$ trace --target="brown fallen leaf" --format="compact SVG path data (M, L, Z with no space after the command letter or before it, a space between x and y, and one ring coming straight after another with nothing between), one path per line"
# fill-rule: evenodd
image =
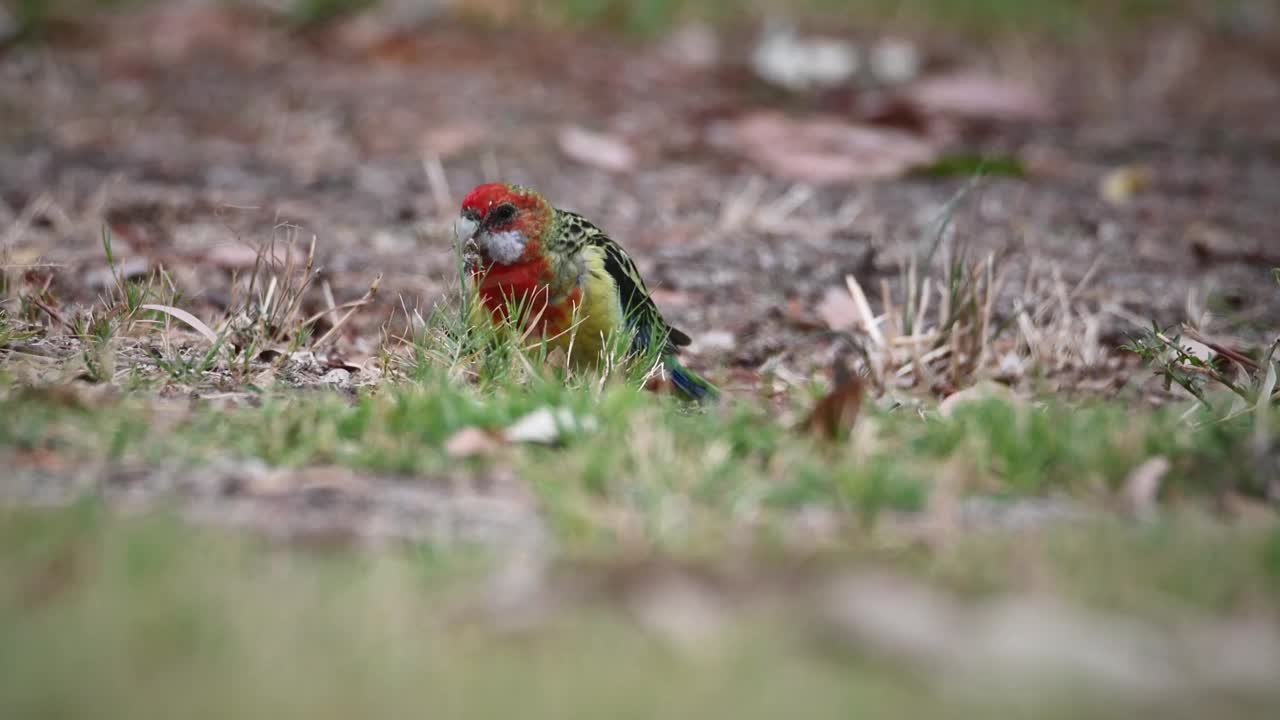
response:
M566 156L578 162L611 172L625 172L634 168L637 161L636 152L621 139L615 136L571 125L561 128L557 137L559 147Z
M826 325L828 329L839 332L851 329L856 326L860 317L858 306L848 291L841 288L829 288L825 291L823 299L816 306L816 312Z
M833 388L829 394L820 400L809 415L800 426L804 431L809 432L829 441L837 441L848 437L858 417L865 394L865 382L861 376L850 371L843 355L832 362Z
M269 264L273 261L269 254L259 249L246 244L234 243L220 243L209 247L202 258L203 262L224 270L249 270L261 263ZM282 263L284 258L276 258Z
M973 120L1044 120L1053 116L1050 100L1035 88L1011 79L973 71L960 71L952 73L927 77L904 88L903 96L926 112Z
M760 111L747 114L726 127L722 126L713 135L713 142L744 156L772 175L791 180L821 184L897 177L917 166L926 164L936 158L938 150L932 143L918 136L888 127L852 124L835 117L792 118L776 111Z
M501 433L473 426L464 428L454 433L444 444L444 448L449 457L460 458L472 457L490 454L504 446L506 442Z

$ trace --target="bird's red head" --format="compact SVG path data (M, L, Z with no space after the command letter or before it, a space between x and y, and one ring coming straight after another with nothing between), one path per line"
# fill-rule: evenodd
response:
M455 228L460 241L474 239L482 255L495 262L503 264L511 264L522 259L528 250L535 250L542 239L542 233L552 218L553 210L547 201L535 191L510 184L490 183L477 186L465 197Z
M537 192L517 186L500 183L489 183L477 186L467 195L462 204L462 215L471 217L489 230L499 232L510 229L531 214L539 214L547 203Z

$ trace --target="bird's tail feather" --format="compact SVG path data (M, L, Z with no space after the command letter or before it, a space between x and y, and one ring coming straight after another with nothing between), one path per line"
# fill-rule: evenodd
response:
M671 378L672 383L682 396L687 399L699 402L714 401L719 395L719 389L708 381L682 365L677 357L668 354L664 359L664 365Z

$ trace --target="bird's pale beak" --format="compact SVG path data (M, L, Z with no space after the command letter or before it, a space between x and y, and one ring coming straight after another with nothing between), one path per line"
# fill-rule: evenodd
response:
M461 244L473 238L478 230L480 224L477 220L464 216L459 216L455 221L454 228L457 241Z

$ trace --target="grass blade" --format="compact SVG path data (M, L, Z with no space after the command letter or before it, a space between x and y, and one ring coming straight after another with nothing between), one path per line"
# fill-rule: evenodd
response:
M202 321L187 311L171 306L155 304L144 304L140 308L163 313L183 322L199 333L211 343L215 345L218 341L218 335Z

